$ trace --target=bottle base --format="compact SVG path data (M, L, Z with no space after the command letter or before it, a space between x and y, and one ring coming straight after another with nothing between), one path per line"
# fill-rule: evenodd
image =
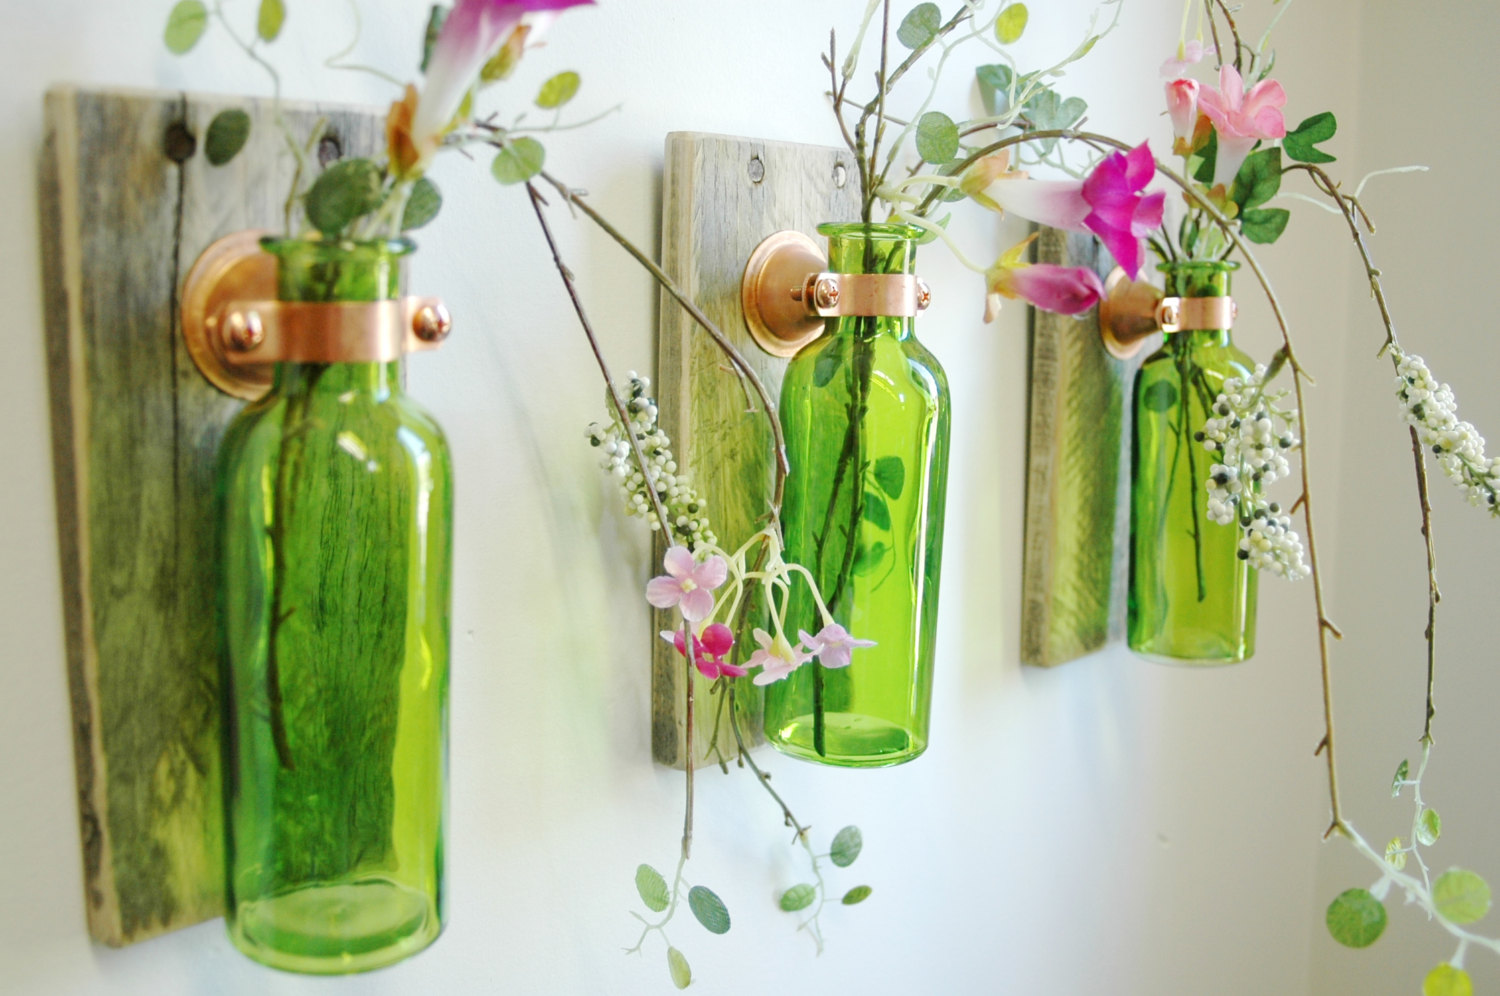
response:
M801 760L842 767L887 767L908 762L926 751L926 739L916 737L906 728L878 718L856 713L830 713L824 715L823 752L816 750L814 715L808 714L794 718L777 729L766 731L766 740L781 753Z
M1129 649L1134 655L1151 662L1164 665L1187 668L1212 667L1231 665L1244 662L1253 657L1253 649L1229 650L1206 650L1198 648L1165 651L1149 646L1138 647L1130 644Z
M428 947L441 933L441 922L430 896L384 879L368 879L360 881L313 885L267 898L239 903L226 920L231 941L243 953L264 965L291 972L328 975L349 974L379 969L404 959Z

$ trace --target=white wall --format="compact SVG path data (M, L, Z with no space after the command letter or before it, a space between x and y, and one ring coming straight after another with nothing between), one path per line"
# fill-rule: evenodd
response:
M90 946L84 933L50 482L34 191L42 89L56 81L264 93L252 69L222 44L176 60L158 42L168 3L9 2L0 48L9 114L0 125L0 264L11 277L10 387L0 394L6 464L0 500L0 617L11 660L0 679L0 896L0 975L15 992L657 992L667 988L663 953L653 939L644 961L619 954L634 938L632 870L639 861L670 866L680 826L680 777L648 762L646 618L638 594L650 567L638 525L621 522L581 433L601 413L599 385L522 197L457 159L439 167L450 209L424 237L413 286L444 295L464 324L449 347L412 363L411 388L447 426L459 472L454 678L450 929L434 949L399 967L354 981L317 982L271 973L233 953L215 922L118 952ZM827 771L766 755L782 791L822 838L851 821L865 829L866 853L837 883L875 886L865 906L827 914L828 952L819 960L773 897L805 873L769 803L747 777L702 777L692 880L714 886L731 906L735 928L718 939L685 922L674 934L706 992L805 991L1293 994L1336 991L1346 962L1321 939L1321 907L1340 886L1318 877L1326 807L1320 765L1309 756L1322 731L1308 590L1264 585L1261 652L1252 664L1206 674L1154 667L1115 650L1047 672L1017 664L1025 421L1025 311L1009 306L997 327L981 326L978 280L930 249L921 265L938 295L919 332L949 369L956 406L933 748L914 765L867 774ZM522 96L559 67L583 71L582 107L626 103L619 115L551 141L549 167L582 187L624 230L656 241L662 141L667 130L701 130L831 144L837 138L820 100L826 24L851 22L860 3L612 1L566 16L511 92ZM1339 664L1350 705L1358 671L1382 661L1383 620L1365 492L1342 482L1370 463L1363 442L1341 444L1345 359L1375 394L1387 375L1371 364L1367 323L1349 338L1351 268L1336 220L1299 208L1286 244L1266 253L1320 385L1312 409L1326 557L1343 563L1331 581L1335 612L1352 634ZM1157 63L1172 48L1180 6L1172 0L1132 0L1122 28L1067 77L1066 89L1091 98L1091 126L1164 147ZM1357 44L1329 54L1358 4L1298 5L1287 16L1280 75L1292 96L1289 118L1339 107L1349 176L1393 146L1391 124L1372 106L1370 140L1356 144ZM617 370L650 368L656 293L602 237L566 221L560 234ZM281 58L290 95L388 101L379 83L315 70L343 32L342 5L294 3ZM389 68L407 66L423 5L369 2L360 58ZM1384 773L1411 731L1365 735L1348 723L1345 794L1362 826L1381 793L1358 779L1365 760ZM1027 51L1038 61L1077 42L1087 3L1034 4ZM1247 303L1241 340L1262 356L1275 345L1264 310ZM1411 336L1446 371L1472 367L1449 336ZM1001 241L990 219L963 218L955 229L991 254ZM1455 678L1486 659L1449 637ZM1453 719L1480 697L1453 689L1444 700ZM1393 413L1372 400L1369 420L1399 436ZM1454 285L1434 278L1403 291L1414 316L1424 288ZM1450 529L1454 580L1470 534ZM1482 415L1484 399L1477 383L1461 396ZM1404 504L1380 535L1408 526ZM1417 702L1402 700L1400 722L1416 721Z

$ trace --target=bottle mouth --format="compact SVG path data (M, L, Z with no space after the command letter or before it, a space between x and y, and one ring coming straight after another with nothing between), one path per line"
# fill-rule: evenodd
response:
M903 223L877 222L834 222L817 225L818 233L828 237L866 237L900 239L916 239L923 235L923 229L917 226Z
M266 236L259 239L262 249L280 258L295 254L302 254L346 258L351 255L361 255L403 257L416 251L416 243L408 238L357 240L348 239L336 240L324 240L320 238L297 238L281 236Z
M1231 272L1238 269L1241 265L1238 261L1226 260L1191 260L1162 261L1156 265L1157 271L1165 273L1178 273L1189 271L1208 273L1221 272Z

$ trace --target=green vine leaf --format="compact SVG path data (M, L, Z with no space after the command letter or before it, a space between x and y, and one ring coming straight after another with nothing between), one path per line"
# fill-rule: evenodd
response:
M779 902L780 909L786 912L795 912L806 908L812 904L816 896L816 891L813 885L804 883L796 885L786 890L782 895Z
M813 382L815 387L823 387L830 383L841 364L841 358L837 350L832 348L827 348L820 353L815 362L813 372Z
M382 175L378 166L368 158L339 160L329 166L316 180L306 196L305 209L308 221L326 236L336 237L353 221L378 207L383 198Z
M1281 208L1263 209L1246 209L1241 215L1241 234L1250 241L1260 244L1270 244L1275 242L1283 233L1290 218L1290 211Z
M1491 891L1487 882L1475 872L1454 868L1446 872L1435 881L1432 888L1432 898L1438 912L1454 924L1463 925L1479 920L1488 913L1491 903Z
M883 559L889 550L888 546L883 542L877 542L872 545L866 546L862 544L858 548L851 569L856 576L863 576L873 572Z
M1333 137L1337 130L1336 117L1330 112L1323 112L1306 119L1283 138L1283 146L1288 158L1296 161L1317 164L1334 162L1336 157L1322 151L1315 146Z
M1141 395L1141 404L1146 410L1156 413L1163 413L1168 411L1177 404L1178 396L1176 387L1168 381L1158 381L1147 388Z
M864 518L870 523L880 529L889 531L891 527L891 516L888 505L879 495L866 490L864 497Z
M509 141L496 155L490 171L501 184L510 185L526 182L539 173L545 163L545 150L539 141L530 137L521 137Z
M1440 836L1442 823L1441 818L1435 809L1425 808L1419 818L1415 837L1423 846L1431 846L1436 843Z
M424 176L415 181L404 210L401 226L401 231L410 231L423 227L436 217L442 206L441 192L431 180Z
M171 53L181 55L192 49L206 31L208 20L208 11L202 0L180 0L170 12L164 33L164 42Z
M554 109L562 107L574 97L580 88L581 79L578 73L573 71L565 71L552 76L542 85L535 101L537 106L544 109Z
M861 885L850 889L843 897L841 901L844 905L855 905L862 902L872 894L872 888L867 885Z
M1407 854L1402 839L1398 836L1388 842L1385 853L1385 862L1395 870L1399 871L1404 869L1407 859Z
M669 904L670 897L667 885L663 876L651 866L644 863L638 866L635 877L636 888L643 903L653 912L661 912L666 910Z
M905 469L901 457L888 456L878 459L875 463L873 473L876 484L884 494L893 500L899 500L904 490Z
M1428 973L1423 983L1422 996L1473 996L1473 986L1469 975L1463 970L1446 963L1437 966Z
M981 96L987 111L993 117L1004 113L1009 108L1009 96L1015 73L1008 66L1001 64L993 64L976 67L976 78L979 85Z
M669 946L667 952L669 970L673 984L679 990L687 988L692 982L691 970L687 961L680 951L674 947Z
M689 892L688 900L689 906L695 917L706 929L715 934L725 934L730 928L730 916L722 900L711 890L703 886L694 886Z
M1267 202L1279 192L1282 174L1281 150L1275 146L1255 152L1245 159L1235 178L1230 195L1242 210L1255 208Z
M259 38L267 42L272 42L278 37L284 23L286 14L283 0L261 0L257 21L257 31Z
M1002 44L1012 44L1020 39L1028 22L1029 12L1025 5L1021 3L1013 3L1002 11L997 18L995 24L995 32L997 40Z
M1369 947L1382 935L1387 923L1387 914L1383 905L1367 890L1356 888L1344 891L1329 905L1325 917L1326 925L1333 938L1341 944L1355 949Z
M1392 788L1392 798L1398 797L1403 786L1407 780L1409 775L1409 764L1407 760L1403 759L1398 766L1393 779Z
M862 850L862 834L858 827L850 825L840 830L833 839L830 850L830 858L835 865L841 868L850 867L858 857Z
M427 72L432 51L448 13L448 8L440 4L435 4L430 7L429 15L424 34L422 56L419 68L423 74Z
M915 146L922 159L930 164L945 165L953 160L959 148L959 133L956 123L941 111L928 111L919 119L915 139Z
M205 138L205 155L211 165L220 166L229 162L240 152L246 143L251 129L251 119L246 111L235 108L219 112L210 122Z
M903 19L897 31L897 39L906 48L915 50L934 41L941 26L941 11L936 3L925 2L912 9Z

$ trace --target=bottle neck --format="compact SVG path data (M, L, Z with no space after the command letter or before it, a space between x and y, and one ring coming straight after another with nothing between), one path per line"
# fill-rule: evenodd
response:
M820 225L818 230L829 238L829 270L836 273L914 275L918 230L906 225L848 223ZM908 316L846 316L830 320L830 334L868 341L886 334L903 341L913 334L913 319Z
M403 388L399 362L383 363L280 363L275 366L271 390L284 395L345 395L380 400L402 394Z
M1195 298L1214 298L1231 296L1232 275L1238 264L1226 261L1187 261L1161 264L1158 268L1165 274L1164 291L1168 297ZM1183 331L1165 334L1167 345L1173 349L1193 348L1209 346L1228 346L1232 344L1230 328Z

